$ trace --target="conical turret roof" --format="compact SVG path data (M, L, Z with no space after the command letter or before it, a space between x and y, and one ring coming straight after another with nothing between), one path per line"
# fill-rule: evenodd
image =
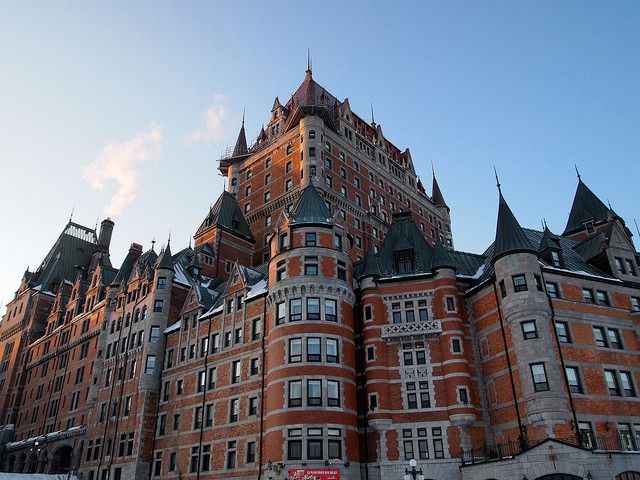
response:
M579 180L568 221L563 235L571 234L584 229L584 223L589 221L602 222L607 220L610 210L579 178Z
M444 199L443 195L439 186L436 178L434 173L433 177L432 194L432 200L436 206L441 207L439 206L448 207Z
M431 268L432 271L443 268L448 268L455 269L454 263L452 259L444 245L440 240L438 237L435 245Z
M556 235L551 232L549 228L545 224L545 226L538 250L540 252L550 248L553 249L560 249L561 247L559 242L560 238Z
M325 202L315 187L310 182L304 189L301 194L291 216L292 223L297 225L302 224L330 224L332 217L331 213L327 207Z
M167 243L166 248L162 252L159 258L158 263L157 269L165 269L169 270L174 271L173 260L170 248L170 239Z
M244 116L243 118L242 125L231 157L241 156L246 154L248 150L247 145L245 130L244 121Z
M494 245L492 261L496 260L500 257L506 254L526 251L536 253L531 245L524 232L508 205L500 190L499 199L499 206L495 240Z

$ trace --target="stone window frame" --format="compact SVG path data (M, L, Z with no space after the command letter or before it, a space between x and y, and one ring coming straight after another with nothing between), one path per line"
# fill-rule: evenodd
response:
M444 303L445 311L448 313L455 313L458 311L456 297L452 295L446 295L444 298ZM453 304L453 309L449 309L449 301L450 299Z
M416 427L414 423L410 428L398 428L397 433L399 441L403 443L399 445L400 455L404 457L406 455L405 448L405 442L412 442L412 449L413 455L420 452L419 445L416 441L422 440L426 440L427 448L427 453L426 458L415 458L420 460L449 458L448 451L449 451L448 438L443 432L447 432L447 426L446 422L427 422L428 427L422 426ZM436 449L436 441L440 443L442 455L438 455L435 453L441 451ZM411 430L411 434L407 433Z
M344 460L346 453L346 445L344 431L346 429L345 425L325 424L320 425L312 424L296 424L287 426L283 433L286 440L283 444L283 458L293 462L301 462L305 465L307 461L317 461ZM322 442L322 457L315 459L309 458L308 454L309 450L309 440L313 440ZM340 441L340 456L336 457L331 457L329 453L329 443L333 441ZM300 458L290 458L290 442L300 442ZM321 432L318 434L312 434L311 431L316 431Z
M468 386L457 386L456 389L456 398L458 405L471 405L472 403L470 396L470 390ZM464 391L466 395L466 403L462 398L462 392Z
M579 365L565 365L565 375L567 379L567 383L569 387L570 393L576 395L576 394L581 395L586 394L585 384L583 380L582 374ZM575 374L577 385L572 385L567 371L571 369Z
M417 411L430 411L435 410L435 385L427 378L423 379L417 378L404 378L401 389L402 391L403 402L405 410L410 412ZM409 407L409 397L411 394L415 395L416 408ZM423 392L427 394L429 406L423 408L422 396ZM413 384L413 388L409 387Z
M463 355L464 353L463 337L461 336L454 336L450 338L450 350L451 354L456 355ZM458 340L460 349L459 351L455 351L454 346L454 340Z
M522 336L523 340L531 340L539 338L537 324L535 319L529 319L520 322ZM530 325L533 325L533 330L529 330L525 329Z
M298 364L302 366L311 365L311 366L320 364L329 365L338 365L342 364L342 354L343 346L342 337L329 334L314 334L302 334L288 337L284 347L285 351L285 364L289 365ZM318 361L308 361L308 338L320 338L320 356ZM327 360L327 340L337 340L337 362L331 362ZM300 340L300 361L291 361L291 340ZM298 354L294 355L297 359Z
M433 302L434 300L434 291L426 291L428 292L398 294L387 296L382 298L384 304L387 310L387 323L393 325L393 311L392 304L400 302L400 311L404 313L406 310L405 301L413 301L414 305L413 309L417 314L415 317L417 323L421 322L420 317L420 310L427 310L428 317L426 321L431 321L435 319ZM400 315L403 321L399 324L405 324L406 315ZM425 300L426 304L421 306L420 303L421 300Z

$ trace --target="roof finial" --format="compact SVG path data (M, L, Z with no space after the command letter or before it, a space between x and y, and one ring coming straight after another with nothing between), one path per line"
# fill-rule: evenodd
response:
M155 239L155 235L152 239L151 243L152 245L151 250L154 251L156 241Z
M501 189L501 183L500 185L499 179L495 165L494 166L494 172L496 180L496 185L500 194L502 194Z
M639 237L640 237L640 228L639 230L638 224L636 220L637 219L634 219L634 223Z
M576 172L578 180L581 181L581 177L580 173L576 164L574 164L574 165Z
M189 237L189 249L193 248L192 247L191 241L191 237Z
M310 52L310 48L308 48L308 55L307 68L306 73L310 74L311 76L312 72L312 65Z
M373 104L371 101L371 123L374 128L376 124L375 122L374 111Z
M543 229L546 230L547 228L546 218L543 217L542 221L543 223Z
M245 120L245 111L246 107L243 107L242 125L244 128Z
M609 199L607 199L607 203L610 211L611 210L612 211L613 210L612 207L611 203Z
M431 159L432 175L435 179L435 169L433 160Z
M169 245L171 240L171 230L169 230L168 236L167 245Z
M75 209L75 205L73 205L70 215L69 222L70 224L72 221Z

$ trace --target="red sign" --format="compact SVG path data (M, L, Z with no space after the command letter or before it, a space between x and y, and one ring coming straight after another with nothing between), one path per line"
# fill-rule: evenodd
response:
M340 480L340 469L290 469L289 471L288 480Z

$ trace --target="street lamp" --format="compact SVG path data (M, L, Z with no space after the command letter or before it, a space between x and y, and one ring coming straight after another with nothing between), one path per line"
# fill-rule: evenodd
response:
M411 470L405 468L405 474L402 480L423 480L425 479L422 468L416 470L417 462L415 459L411 459L409 463Z

